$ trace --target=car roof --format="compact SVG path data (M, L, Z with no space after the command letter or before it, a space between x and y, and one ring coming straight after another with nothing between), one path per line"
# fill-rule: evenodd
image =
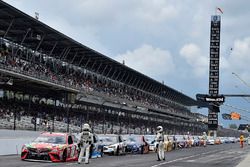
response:
M100 134L97 136L102 137L116 137L120 135L115 134Z
M66 136L69 134L65 133L52 133L48 132L44 132L42 133L41 134L41 135L48 136Z
M144 135L131 134L126 134L121 136L130 137L144 137Z

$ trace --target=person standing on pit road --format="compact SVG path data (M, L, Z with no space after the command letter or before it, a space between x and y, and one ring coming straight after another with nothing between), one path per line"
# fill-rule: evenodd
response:
M207 136L206 132L203 132L203 137L202 135L203 142L203 146L206 147L207 137Z
M164 141L163 128L162 126L158 126L157 129L156 139L156 143L157 155L158 161L165 160L164 147Z
M177 140L174 134L173 139L173 148L174 150L178 148L177 145Z
M240 147L243 148L244 142L244 135L242 133L240 136Z
M82 161L83 156L85 153L85 164L88 164L89 163L89 159L90 149L91 144L93 144L93 134L91 133L91 129L89 125L90 124L84 124L83 126L83 130L81 134L79 143L80 147L80 153L78 159L78 163L79 165Z

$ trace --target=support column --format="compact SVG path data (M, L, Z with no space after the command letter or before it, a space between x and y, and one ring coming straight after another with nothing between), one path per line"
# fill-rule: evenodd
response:
M15 107L13 113L14 111L14 125L13 130L16 130L16 109ZM16 93L14 92L14 104L16 100L15 94L16 96Z
M54 122L55 122L56 108L56 100L55 98L54 105L54 111L53 109L54 113L53 111L52 122L52 132L56 131L55 130Z
M69 103L67 95L67 93L65 93L65 102L66 108L67 122L67 130L66 130L68 134L69 130L69 120L70 122L69 115Z
M105 134L106 134L105 131L105 121L106 123L105 118L106 113L105 115L105 110L104 108L103 116L103 120L102 133Z

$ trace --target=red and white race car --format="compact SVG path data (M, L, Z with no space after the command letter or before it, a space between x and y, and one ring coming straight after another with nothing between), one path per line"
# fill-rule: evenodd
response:
M47 133L43 133L38 137L31 143L23 145L21 153L21 159L24 160L28 159L45 160L55 162L76 161L78 158L78 147L76 142L73 141L75 140L74 136L66 133L53 133L45 132Z

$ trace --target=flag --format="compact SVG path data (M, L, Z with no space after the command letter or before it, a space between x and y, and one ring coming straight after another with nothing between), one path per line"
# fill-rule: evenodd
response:
M217 9L220 13L221 12L222 15L223 13L223 12L221 8L217 7Z

